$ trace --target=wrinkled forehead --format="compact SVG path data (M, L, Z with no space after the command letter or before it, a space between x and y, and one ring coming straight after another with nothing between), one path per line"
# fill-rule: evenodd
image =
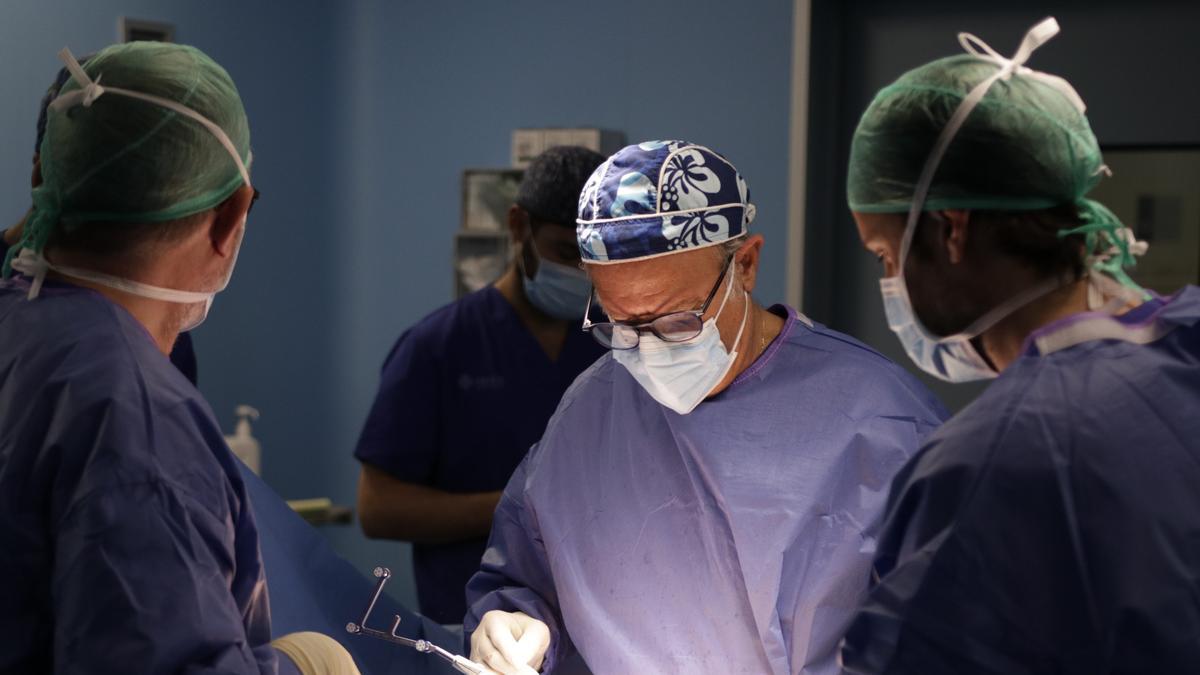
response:
M721 272L725 256L719 246L653 258L613 264L584 263L584 267L593 281L597 294L612 318L622 320L656 315L667 312L697 308L708 295Z

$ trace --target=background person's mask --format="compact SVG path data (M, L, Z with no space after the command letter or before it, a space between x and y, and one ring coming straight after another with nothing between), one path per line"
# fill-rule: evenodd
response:
M531 237L526 242L538 262L537 271L531 279L525 272L523 257L520 255L523 286L526 297L537 309L557 319L568 320L582 319L592 287L589 278L583 270L547 260L538 253Z

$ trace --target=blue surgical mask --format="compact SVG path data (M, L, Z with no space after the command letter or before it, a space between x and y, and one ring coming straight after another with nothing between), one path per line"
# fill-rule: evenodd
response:
M945 381L957 383L996 378L999 373L977 351L972 340L1024 306L1064 285L1070 280L1051 278L1009 298L973 322L965 329L953 335L941 337L931 334L921 323L914 311L902 275L880 279L880 286L888 325L900 340L908 356L922 370Z
M523 257L519 257L523 275L523 286L526 297L537 309L552 317L565 320L577 320L583 317L592 286L589 278L583 270L547 260L539 255L531 237L527 242L535 257L539 259L537 271L531 279L524 271Z
M741 324L732 346L734 351L725 350L716 321L726 305L732 289L734 275L730 274L730 282L717 313L705 322L699 335L685 342L666 342L650 334L641 334L638 349L614 350L612 355L656 401L682 415L692 412L726 376L738 356L736 349L746 324L750 302L747 295Z
M910 359L922 370L943 380L951 382L963 382L993 378L997 376L997 372L978 352L971 341L972 336L958 335L945 338L931 335L916 318L902 276L882 278L880 284L888 326L897 335Z

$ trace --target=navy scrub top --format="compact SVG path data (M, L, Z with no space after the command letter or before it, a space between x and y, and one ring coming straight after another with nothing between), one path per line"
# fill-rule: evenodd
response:
M169 356L171 363L194 385L198 385L198 367L193 343L189 332L184 332L179 334L171 352ZM0 231L0 262L4 259L7 254L9 247L3 238L4 231Z
M0 286L0 673L227 673L276 675L279 661L271 646L269 602L256 527L236 461L202 395L166 360L145 328L123 308L94 291L48 279L36 299L28 301L29 279L18 275Z
M355 451L356 458L401 480L451 492L464 493L502 490L531 446L539 440L562 395L576 377L606 351L573 324L557 361L551 361L508 301L491 285L430 314L399 337L383 367L380 388ZM488 540L480 538L446 544L413 546L413 562L421 613L441 623L460 624L466 612L465 585L479 565Z

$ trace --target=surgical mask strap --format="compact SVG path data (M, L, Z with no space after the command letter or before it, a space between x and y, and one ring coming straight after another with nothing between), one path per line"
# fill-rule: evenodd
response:
M979 58L997 63L998 71L974 87L961 102L938 137L923 167L915 189L902 240L899 261L899 277L907 295L904 271L916 228L935 174L949 146L970 114L981 101L993 84L1014 74L1037 78L1062 92L1082 113L1086 109L1083 101L1065 80L1029 69L1024 65L1036 49L1060 32L1058 22L1051 16L1037 24L1027 32L1013 57L1009 60L1001 56L978 37L968 33L959 33L959 42L967 52ZM1063 279L1053 278L1033 286L1003 302L974 321L965 329L957 334L943 338L939 341L953 341L973 338L987 330L1019 308L1055 290L1064 284Z
M901 277L911 245L917 222L924 206L934 175L951 142L970 114L994 83L1002 79L1007 79L1015 73L1022 76L1036 77L1062 92L1082 113L1086 106L1073 88L1065 80L1024 67L1025 63L1035 50L1058 33L1060 29L1057 22L1052 16L1035 25L1026 33L1017 51L1011 59L1005 59L980 39L968 33L959 33L959 40L966 51L980 58L995 62L999 67L998 71L974 87L962 101L940 134L924 165L915 189L902 241L899 263Z
M731 355L736 353L737 347L743 334L747 321L749 305L749 299L748 294L744 294L746 298L742 320L737 334L734 341L728 351ZM713 318L714 326L717 319L721 314L731 294L735 274L729 273L730 281L724 296L722 302ZM735 264L735 260L731 259L730 264L730 270L736 269Z
M156 96L122 88L100 86L100 76L94 81L90 78L68 48L64 47L58 54L80 89L60 95L50 105L50 109L58 110L80 104L89 108L95 100L107 92L145 101L168 109L196 121L210 131L232 157L246 186L251 186L247 165L241 157L232 141L221 127L195 111L174 101Z
M52 270L66 276L94 283L141 297L180 304L193 304L208 301L220 288L212 292L199 292L170 289L142 283L103 273L73 267L53 265L41 254L36 253L24 248L13 262L13 268L34 278L27 299L36 299L40 291L46 272Z
M733 278L734 274L728 272L729 282L721 303L713 317L714 321L720 316L731 294L733 283ZM731 258L729 265L730 270L734 269L735 261Z
M1032 286L1018 294L1009 298L987 312L957 334L943 338L938 341L946 341L969 340L982 334L996 325L1002 320L1026 305L1070 283L1070 278L1050 278Z
M1130 288L1099 269L1091 268L1088 272L1088 310L1098 310L1103 313L1110 314L1116 314L1123 306L1139 304L1147 299L1147 295L1144 290Z
M736 354L738 345L746 327L750 302L748 294L744 293L744 306L743 317L738 332L732 345L729 351L732 354Z

